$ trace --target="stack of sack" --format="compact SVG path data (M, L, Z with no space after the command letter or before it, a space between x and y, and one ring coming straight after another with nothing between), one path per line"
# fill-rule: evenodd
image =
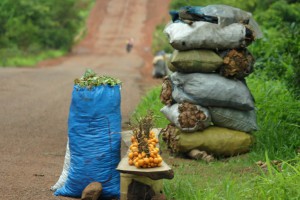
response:
M168 66L173 73L164 79L160 96L161 102L166 105L160 110L173 125L163 130L163 138L173 152L187 153L194 149L205 151L213 155L226 156L231 156L248 152L253 141L253 137L249 134L257 129L254 100L244 78L253 72L254 58L246 47L257 38L261 38L262 34L257 24L252 18L251 14L239 9L224 5L211 5L204 7L184 7L177 11L171 11L172 21L165 28L164 33L168 36L170 44L175 48Z
M121 86L121 82L117 79L104 76L97 76L93 71L88 69L80 79L76 79L73 89L68 122L68 140L63 169L60 177L56 184L50 188L56 196L60 196L81 197L84 189L91 183L96 182L101 183L102 187L101 195L101 199L118 199L120 195L120 173L115 169L120 161L121 127L121 117L120 106L121 96L120 92Z

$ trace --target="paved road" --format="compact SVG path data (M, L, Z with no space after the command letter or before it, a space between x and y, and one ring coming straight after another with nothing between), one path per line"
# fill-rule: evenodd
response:
M49 189L57 180L61 172L64 158L67 135L67 121L73 84L73 80L80 77L84 72L86 68L90 68L100 75L108 75L119 78L123 81L121 106L123 123L127 121L140 99L142 92L140 85L144 78L140 72L145 63L142 54L151 53L146 51L150 41L146 39L153 34L148 32L166 16L169 1L149 0L98 0L87 23L89 31L85 40L75 47L70 55L60 59L41 63L38 68L0 68L0 161L0 199L11 200L25 199L30 200L65 199L71 198L55 197ZM125 40L133 36L135 40L133 52L125 53Z

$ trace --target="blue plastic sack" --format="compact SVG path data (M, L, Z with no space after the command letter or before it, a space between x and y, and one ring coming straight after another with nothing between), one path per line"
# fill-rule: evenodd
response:
M87 185L92 182L100 182L103 188L101 196L101 199L114 197L119 198L120 192L120 175L116 168L120 160L121 123L120 100L121 98L119 85L114 86L104 85L93 87L92 89L82 88L75 84L73 90L68 123L68 129L69 145L71 157L68 177L64 186L56 191L54 195L68 196L73 197L81 197L82 192Z

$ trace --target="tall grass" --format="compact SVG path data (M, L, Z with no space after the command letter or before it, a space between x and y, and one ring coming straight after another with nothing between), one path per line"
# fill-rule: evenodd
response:
M276 168L272 166L267 154L266 153L267 168L267 172L262 174L262 175L255 179L254 186L255 189L253 193L253 198L260 199L283 199L292 200L292 199L296 200L300 199L300 192L299 188L300 184L300 155L294 159L287 161L282 162L282 169L281 171Z
M253 95L256 101L255 103L257 110L257 121L260 129L254 134L256 138L256 144L253 150L254 154L258 154L262 157L265 151L268 151L270 158L275 159L287 159L294 158L296 154L296 149L300 147L300 101L293 98L293 97L282 82L273 80L265 81L262 79L256 78L254 73L247 81L249 88Z

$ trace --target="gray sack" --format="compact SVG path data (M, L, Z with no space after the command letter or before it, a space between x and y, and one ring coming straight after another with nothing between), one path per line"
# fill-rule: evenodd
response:
M158 61L153 64L154 66L153 70L152 75L154 78L161 78L167 75L167 69L165 61L161 59L162 60L156 60Z
M195 73L185 74L177 72L173 72L169 77L172 83L172 97L177 103L188 102L206 107L224 107L237 109L242 110L254 110L254 102L251 94L247 86L242 82L238 80L233 80L220 76L222 75L214 74Z
M209 107L209 109L211 116L212 121L214 125L227 128L245 132L250 133L254 131L258 130L258 126L256 122L256 115L255 110L248 111L244 111L233 109L217 107Z

